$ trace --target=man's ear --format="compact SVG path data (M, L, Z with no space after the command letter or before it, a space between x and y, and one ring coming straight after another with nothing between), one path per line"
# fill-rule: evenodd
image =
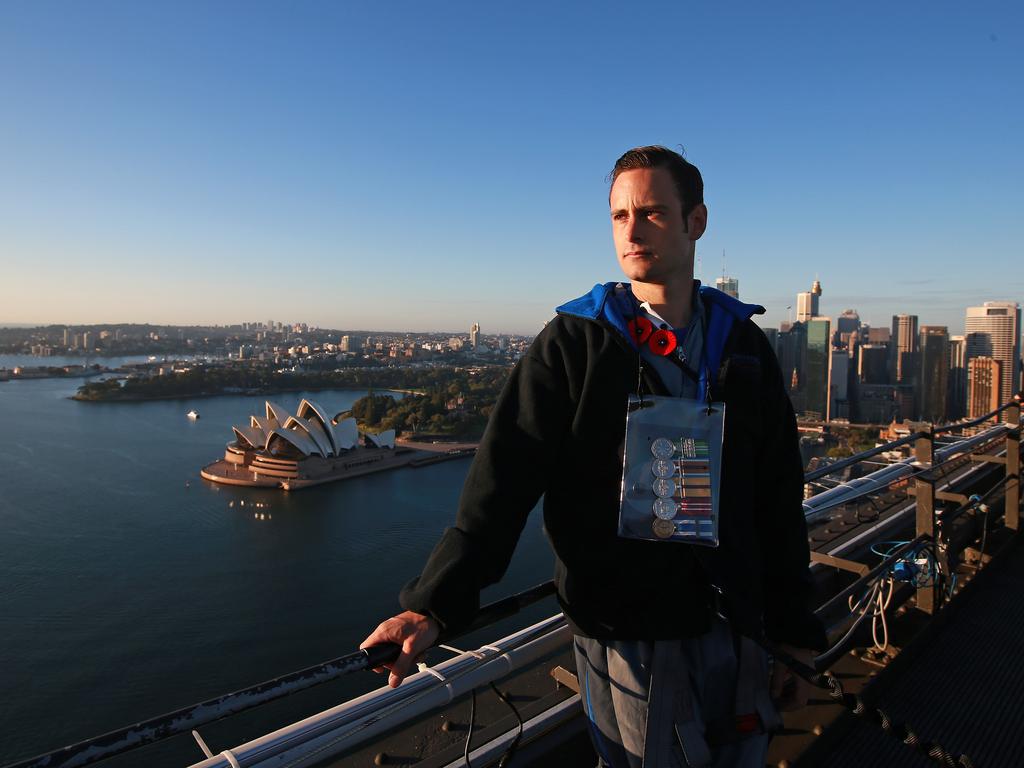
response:
M687 217L687 232L691 241L697 241L704 233L707 226L708 211L704 203L695 206L690 212Z

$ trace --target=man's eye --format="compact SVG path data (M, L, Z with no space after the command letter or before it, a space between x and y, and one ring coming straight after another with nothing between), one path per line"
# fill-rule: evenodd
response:
M613 213L612 217L614 221L623 221L627 219L627 215L624 213Z

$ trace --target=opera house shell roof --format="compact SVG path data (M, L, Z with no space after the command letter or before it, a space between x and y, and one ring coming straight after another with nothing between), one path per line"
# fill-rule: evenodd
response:
M311 456L327 458L338 456L358 446L360 436L355 419L340 413L332 419L318 403L303 398L293 416L277 404L266 401L264 416L252 415L248 426L233 426L237 444L240 449L264 452L272 456L290 459L299 459ZM389 430L378 434L364 433L365 440L371 445L382 448L394 448L395 430Z

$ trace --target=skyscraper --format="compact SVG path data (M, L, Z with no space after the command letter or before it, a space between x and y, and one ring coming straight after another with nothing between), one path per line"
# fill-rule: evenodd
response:
M473 323L470 329L470 344L473 350L477 350L479 343L480 327L479 323Z
M819 314L819 298L822 292L820 281L815 280L812 285L811 291L807 292L798 293L797 298L797 322L806 322Z
M859 330L861 325L859 314L853 309L848 309L838 316L837 320L836 329L840 334L853 332Z
M850 357L845 349L832 349L830 353L829 386L829 399L826 417L829 421L839 418L848 419L850 414L848 382L849 384Z
M826 317L816 317L807 321L806 352L804 383L805 401L804 406L805 412L825 420L828 416L830 353L830 319Z
M893 383L914 386L918 367L918 317L914 315L893 315L892 320L890 351L892 364L890 373Z
M951 421L965 417L967 406L967 368L965 336L950 336L949 353L950 369L948 381L947 412L947 418Z
M802 322L792 323L788 329L780 330L777 341L777 349L784 382L789 389L791 398L803 382L806 356L806 324ZM794 399L793 406L799 413L798 403Z
M882 344L868 344L859 346L858 376L861 383L872 385L880 385L888 383L887 361L888 353L887 345Z
M965 321L966 355L970 372L970 361L977 357L989 357L1000 362L1000 374L998 390L999 405L1008 402L1020 386L1020 352L1021 312L1020 305L1015 302L985 302L983 306L967 308ZM973 408L975 396L971 394L971 403Z
M1001 404L999 393L1003 364L998 360L985 356L979 356L970 359L968 367L969 389L968 418L975 418L980 417L994 410Z
M739 294L738 279L723 275L715 280L715 288L739 300Z
M922 326L920 330L920 365L918 403L918 414L920 419L933 423L944 423L947 416L947 396L949 365L949 340L948 331L945 326Z

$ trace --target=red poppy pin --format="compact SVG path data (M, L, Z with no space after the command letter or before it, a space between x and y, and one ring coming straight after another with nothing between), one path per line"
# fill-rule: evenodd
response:
M648 343L649 348L656 354L663 356L667 356L675 350L677 343L675 335L671 330L660 329L651 333Z
M642 316L636 316L628 322L628 329L632 338L638 345L644 343L651 337L653 329L653 325L650 320Z

